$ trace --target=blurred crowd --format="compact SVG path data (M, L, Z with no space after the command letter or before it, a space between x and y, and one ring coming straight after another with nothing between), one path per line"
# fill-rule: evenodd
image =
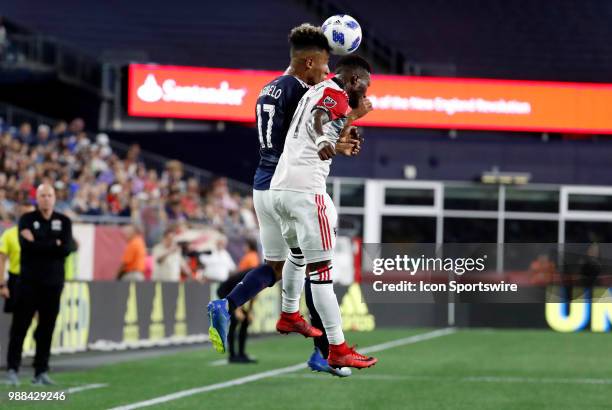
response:
M92 221L122 217L121 221L139 227L147 247L152 248L163 240L164 232L171 227L176 233L200 227L217 231L232 242L228 246L238 261L245 242L233 243L231 239L255 237L257 225L251 196L229 191L227 179L222 177L203 183L196 177L186 175L183 164L177 160L169 160L164 164L145 164L139 145L131 145L126 152L118 153L111 145L108 135L102 133L92 136L87 133L83 119L77 118L68 123L60 121L52 125L40 124L34 129L27 121L16 126L0 126L0 219L6 223L15 221L15 205L26 200L34 201L36 186L44 181L56 187L57 209L74 219Z

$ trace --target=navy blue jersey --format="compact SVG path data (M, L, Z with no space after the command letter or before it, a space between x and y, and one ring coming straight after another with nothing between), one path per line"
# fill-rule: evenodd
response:
M293 115L301 98L309 89L306 83L290 75L282 75L269 83L262 89L256 103L256 110L257 128L260 145L260 161L254 177L254 190L268 190L277 165L284 148L285 140Z

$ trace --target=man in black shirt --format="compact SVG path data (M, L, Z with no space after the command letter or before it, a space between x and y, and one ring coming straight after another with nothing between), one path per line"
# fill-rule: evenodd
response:
M229 356L228 361L231 363L258 363L255 359L250 358L246 353L245 349L248 336L248 327L251 321L252 305L256 299L254 297L248 305L244 305L231 312L230 321L230 325L228 334ZM249 270L245 270L232 275L225 281L221 283L217 291L218 298L225 298L237 284L243 280ZM238 354L236 354L234 344L236 329L240 327L238 334Z
M34 362L35 375L32 383L41 385L53 384L47 373L51 344L56 318L59 312L61 295L64 283L64 269L65 259L75 248L70 219L64 215L54 211L55 195L54 188L47 184L41 184L36 191L37 210L22 215L18 224L21 253L21 275L18 296L15 304L10 333L10 338L7 357L8 383L15 385L19 383L18 372L21 361L23 342L34 315L38 312L38 324L34 335L36 343L36 352Z

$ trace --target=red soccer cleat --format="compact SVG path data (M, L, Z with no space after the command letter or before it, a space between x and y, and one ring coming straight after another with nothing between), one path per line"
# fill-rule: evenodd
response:
M329 345L329 349L328 364L332 367L336 368L343 367L351 367L359 369L371 367L377 363L378 359L365 356L355 351L355 347L349 347L345 342L339 345Z
M281 312L281 316L277 322L276 327L277 331L283 334L293 333L297 333L301 334L305 337L318 337L323 335L322 331L314 327L304 320L304 319L298 312L290 313Z

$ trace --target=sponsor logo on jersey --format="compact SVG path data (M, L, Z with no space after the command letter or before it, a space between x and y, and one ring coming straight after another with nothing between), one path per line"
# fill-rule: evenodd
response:
M323 104L325 107L330 109L335 107L337 104L337 103L334 99L329 96L326 96L323 101Z

